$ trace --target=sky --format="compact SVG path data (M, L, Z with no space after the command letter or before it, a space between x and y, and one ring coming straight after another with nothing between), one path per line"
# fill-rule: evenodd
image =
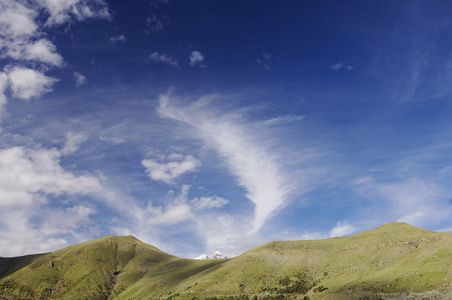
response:
M452 231L452 22L450 1L330 1L148 0L144 1L101 0L0 0L0 256L5 257L52 251L108 235L131 235L168 253L188 258L219 251L230 257L272 240L319 239L353 234L397 220L435 231Z

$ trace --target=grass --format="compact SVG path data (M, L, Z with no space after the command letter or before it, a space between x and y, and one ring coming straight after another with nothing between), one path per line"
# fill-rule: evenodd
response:
M192 299L254 299L374 299L403 296L417 298L426 295L430 297L451 295L452 273L452 233L437 233L401 223L389 223L378 228L348 237L309 241L272 242L253 249L233 259L219 260L197 260L181 259L165 253L132 237L108 237L66 248L49 254L0 260L0 297L43 299Z

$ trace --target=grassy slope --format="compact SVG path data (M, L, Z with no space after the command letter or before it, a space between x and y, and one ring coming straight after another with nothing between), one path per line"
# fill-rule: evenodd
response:
M451 294L452 274L452 233L437 233L401 223L390 223L375 229L348 237L311 241L272 242L253 249L233 259L198 261L178 258L167 254L132 237L108 237L66 248L49 254L28 258L34 260L24 268L0 280L0 295L34 298L77 299L152 299L172 296L183 299L248 295L262 297L266 295L273 297L280 295L302 298L307 295L312 299L353 299L398 296L402 294L419 295Z
M17 257L5 258L0 257L0 279L21 269L29 264L35 259L40 256L45 255L43 254L36 254L32 255L29 255Z
M5 296L30 299L99 299L116 298L121 294L143 295L143 291L148 296L154 297L160 294L170 293L172 288L187 276L204 268L209 268L222 261L196 261L178 258L165 253L152 246L143 243L131 236L123 237L108 236L104 238L76 245L44 255L33 257L25 267L0 280L0 299ZM8 268L12 263L12 259L4 259ZM26 264L25 260L21 260L21 264ZM144 280L146 284L137 284Z
M308 241L272 242L256 248L220 266L216 272L197 281L197 285L179 295L183 298L192 298L195 292L198 296L223 296L244 292L250 295L266 295L276 296L287 288L303 281L299 279L300 273L305 275L306 285L310 289L307 295L312 299L348 299L370 297L401 297L400 294L409 294L415 296L419 294L450 294L452 279L452 233L437 233L401 223L390 223L375 229L348 237ZM289 286L281 284L286 276L290 281Z

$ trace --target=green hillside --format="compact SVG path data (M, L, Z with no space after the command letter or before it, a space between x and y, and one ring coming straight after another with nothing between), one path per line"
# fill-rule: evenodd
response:
M272 242L253 249L233 259L207 260L197 260L181 259L165 253L130 236L124 237L111 236L73 246L44 255L0 259L0 299L65 299L200 299L213 298L306 299L452 299L452 233L437 233L402 223L389 223L378 228L351 236L324 240Z

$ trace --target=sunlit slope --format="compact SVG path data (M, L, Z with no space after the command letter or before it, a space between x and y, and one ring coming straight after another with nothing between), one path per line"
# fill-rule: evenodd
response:
M425 295L443 297L450 294L452 279L452 233L437 233L401 223L389 223L378 228L348 237L309 241L272 242L256 248L219 266L215 271L192 283L192 287L181 291L178 296L183 298L200 297L222 297L241 294L276 297L280 296L291 297L297 296L302 298L306 295L313 299L352 299L380 297L402 297L401 294L408 294L415 297Z
M404 299L409 296L415 299L445 299L452 298L452 233L437 233L401 223L389 223L378 228L348 237L323 240L272 242L253 249L233 259L198 261L178 258L165 253L132 237L108 237L69 247L59 251L33 258L30 264L0 280L0 297L33 299L151 299L172 297L178 299L241 297L294 298L302 299L306 296L312 299Z
M30 299L101 299L114 298L120 293L130 290L131 293L140 293L142 286L135 284L146 278L146 293L150 296L156 294L167 293L167 283L172 283L168 286L177 285L182 279L191 274L189 270L211 266L214 262L200 262L192 268L193 261L178 258L165 253L152 246L143 243L131 236L123 237L112 236L76 245L51 253L39 256L24 268L0 280L0 296L6 296ZM177 268L177 272L170 271Z

